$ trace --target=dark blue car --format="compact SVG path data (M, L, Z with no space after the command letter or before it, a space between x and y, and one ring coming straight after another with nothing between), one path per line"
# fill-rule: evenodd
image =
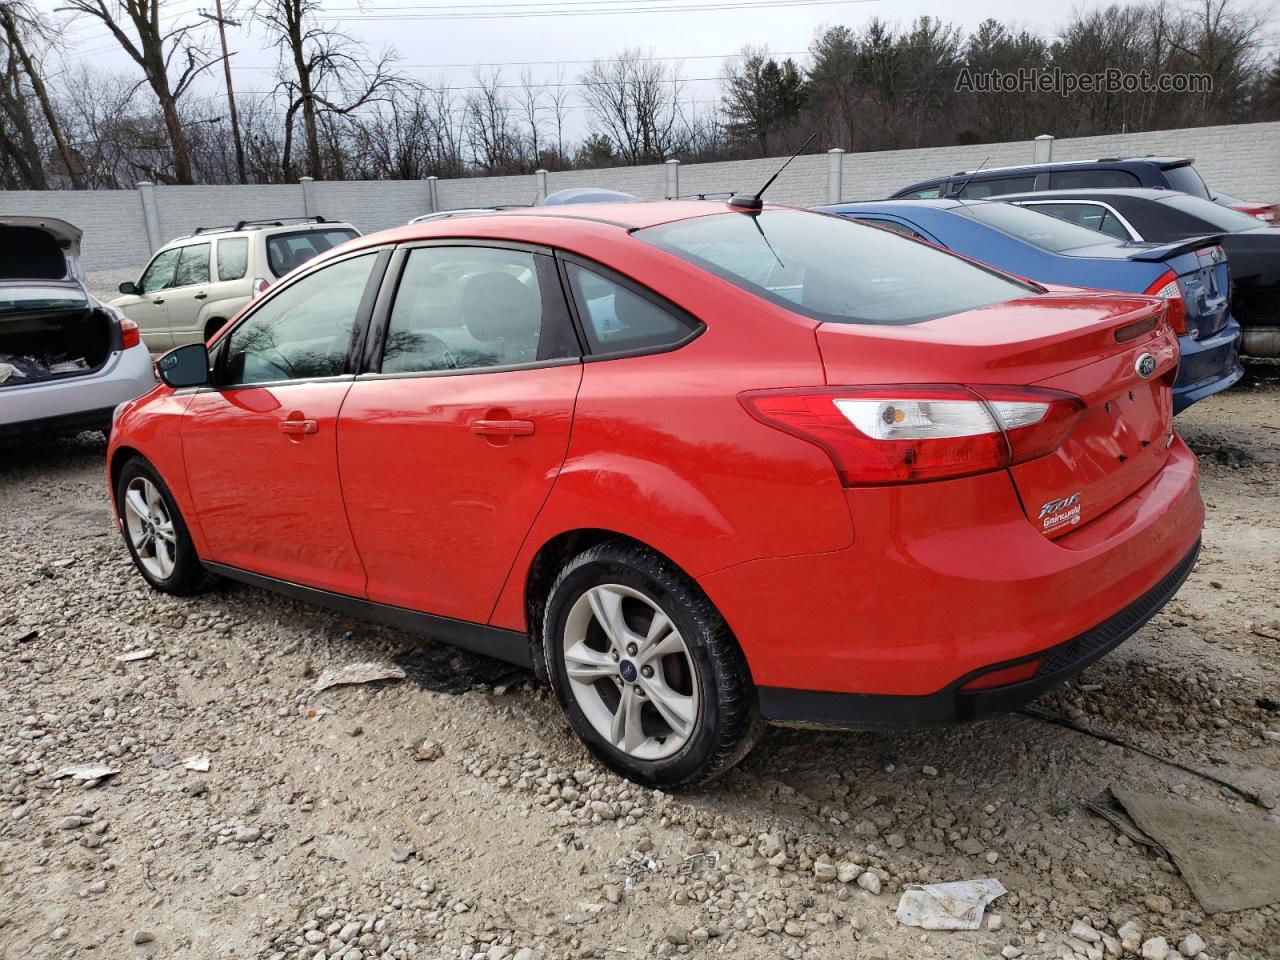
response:
M1019 276L1043 283L1157 295L1170 300L1169 318L1179 334L1181 360L1174 392L1174 411L1179 412L1195 402L1230 387L1244 374L1238 358L1241 327L1230 314L1230 278L1226 258L1214 235L1161 244L1122 242L1098 232L1004 202L936 199L853 202L818 208L933 243Z

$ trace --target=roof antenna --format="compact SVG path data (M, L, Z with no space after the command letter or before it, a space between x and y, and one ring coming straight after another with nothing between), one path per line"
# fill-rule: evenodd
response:
M728 200L729 206L746 211L759 211L763 208L762 197L765 192L793 160L803 152L816 137L816 131L802 145L769 179L755 194L743 195L735 195Z
M983 168L990 158L989 154L976 169L970 172L968 176L960 186L956 192L955 197L963 205L965 199L962 195L964 191L973 179Z

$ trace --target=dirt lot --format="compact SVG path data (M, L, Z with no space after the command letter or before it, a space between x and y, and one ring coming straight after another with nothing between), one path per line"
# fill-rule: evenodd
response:
M131 569L104 499L102 440L89 438L0 450L0 957L485 958L489 960L727 954L746 958L1099 957L1129 951L1160 959L1194 933L1212 959L1280 957L1280 906L1208 915L1174 867L1089 811L1084 802L1110 785L1166 794L1239 817L1240 837L1275 827L1280 777L1280 377L1259 370L1239 389L1193 408L1178 425L1201 457L1208 517L1202 561L1178 597L1133 639L1038 706L1259 792L1260 804L1132 750L1022 715L955 730L890 735L773 730L738 770L700 791L670 795L639 789L598 768L572 738L552 699L521 672L412 638L230 584L188 602L151 593ZM990 877L1007 886L980 932L924 932L893 920L904 884ZM408 652L409 680L313 692L323 669ZM53 777L62 767L94 760L120 771L93 786ZM151 648L153 657L117 663L119 654ZM208 758L208 772L186 769L188 757Z

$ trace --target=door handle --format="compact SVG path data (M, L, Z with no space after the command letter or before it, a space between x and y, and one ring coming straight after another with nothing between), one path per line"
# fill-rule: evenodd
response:
M279 429L282 434L294 436L298 435L313 434L318 432L318 422L313 419L287 419L278 422Z
M201 292L194 295L193 299L197 300L201 300L206 299L208 295L207 292Z
M158 305L162 304L165 302L164 298L157 298L152 301L153 304Z
M535 426L532 421L524 420L494 420L478 419L471 421L470 426L471 431L478 436L501 437L527 436L534 434Z

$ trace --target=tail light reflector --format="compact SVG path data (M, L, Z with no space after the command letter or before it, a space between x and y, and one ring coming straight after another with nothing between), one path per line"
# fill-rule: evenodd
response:
M1145 292L1146 294L1166 299L1168 303L1167 319L1177 334L1181 335L1186 333L1187 327L1187 320L1182 291L1179 284L1177 275L1172 270L1168 270L1149 286Z
M959 688L963 691L969 691L986 689L1018 683L1033 678L1042 662L1042 658L1037 657L1033 659L1009 666L980 674Z
M256 299L267 291L270 285L268 280L264 278L258 277L253 280L252 289L252 297Z
M119 321L122 337L122 349L127 349L138 346L141 342L139 328L136 322L127 317L121 317Z
M1043 456L1060 448L1085 406L1079 398L1059 391L1019 386L895 385L826 388L796 388L746 392L739 398L749 413L764 423L818 445L828 452L845 486L911 483L990 472Z

